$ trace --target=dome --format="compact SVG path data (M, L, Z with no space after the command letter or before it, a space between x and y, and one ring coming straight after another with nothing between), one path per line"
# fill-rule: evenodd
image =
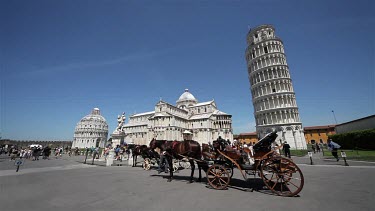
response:
M181 95L177 101L177 103L187 101L192 101L196 103L198 102L196 98L190 93L188 89L185 89L184 93Z
M90 114L84 117L80 120L81 122L84 121L97 121L101 122L106 123L106 119L103 116L94 114Z
M98 129L103 130L108 130L108 125L105 118L104 117L100 115L100 111L98 108L94 108L91 114L85 116L77 123L76 130L77 131L84 129L85 130L96 130Z

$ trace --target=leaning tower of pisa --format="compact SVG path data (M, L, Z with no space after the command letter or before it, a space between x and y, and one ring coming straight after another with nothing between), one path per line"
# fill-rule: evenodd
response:
M259 139L271 131L278 131L278 138L277 142L288 142L293 149L306 149L306 142L304 136L302 125L300 119L294 91L287 63L282 40L275 35L275 28L271 25L261 25L250 30L247 35L247 42L248 46L246 50L246 56L249 79L251 87L252 100L254 108L254 114L256 122L256 128Z

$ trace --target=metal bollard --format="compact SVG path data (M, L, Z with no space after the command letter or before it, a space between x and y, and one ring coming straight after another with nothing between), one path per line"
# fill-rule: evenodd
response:
M343 151L341 151L341 156L344 160L345 164L345 166L349 166L349 165L346 160L346 153Z
M312 155L313 153L309 151L308 154L308 155L310 159L310 165L313 165Z

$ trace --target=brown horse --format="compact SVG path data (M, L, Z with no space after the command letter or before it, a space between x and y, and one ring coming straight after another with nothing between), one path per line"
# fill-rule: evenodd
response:
M145 158L148 152L147 151L149 150L147 146L148 145L135 145L134 148L130 149L132 150L133 163L132 167L135 167L137 162L137 157L139 156L143 156L141 157Z
M178 141L172 141L160 140L152 139L150 143L150 148L153 150L157 148L161 149L162 151L166 151L166 155L169 166L170 178L169 176L168 182L171 182L173 175L173 168L172 159L174 158L180 160L184 158L188 158L191 166L191 174L190 178L189 183L192 183L194 174L195 167L194 160L197 162L199 171L199 177L197 181L201 183L201 172L202 166L206 170L207 165L202 162L198 162L202 160L201 159L202 155L200 146L198 142L192 140Z

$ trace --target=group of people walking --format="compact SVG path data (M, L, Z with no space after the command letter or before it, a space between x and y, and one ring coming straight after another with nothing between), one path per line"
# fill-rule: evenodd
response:
M16 159L17 158L24 159L28 159L34 161L40 160L39 159L41 155L43 159L49 159L49 158L51 154L52 150L49 146L44 147L40 146L34 146L25 148L14 146L10 146L9 148L1 147L0 150L0 156L3 152L4 153L9 155L11 161ZM61 157L63 152L63 148L61 147L57 147L53 149L53 150L55 157Z
M339 161L338 153L338 149L342 148L341 147L340 145L332 141L332 139L328 139L327 144L327 148L332 154L337 161ZM317 144L319 143L315 143L311 145L311 150L312 148L313 153L320 153L323 149L324 146L323 143ZM290 145L286 142L284 142L282 150L283 150L285 157L291 158L290 151Z
M112 151L112 148L115 154L114 157L114 160L122 161L124 159L129 159L130 154L130 150L128 145L118 145L115 147L114 148L110 145L108 145L103 151L103 155L105 159L106 160L109 155L111 149Z

